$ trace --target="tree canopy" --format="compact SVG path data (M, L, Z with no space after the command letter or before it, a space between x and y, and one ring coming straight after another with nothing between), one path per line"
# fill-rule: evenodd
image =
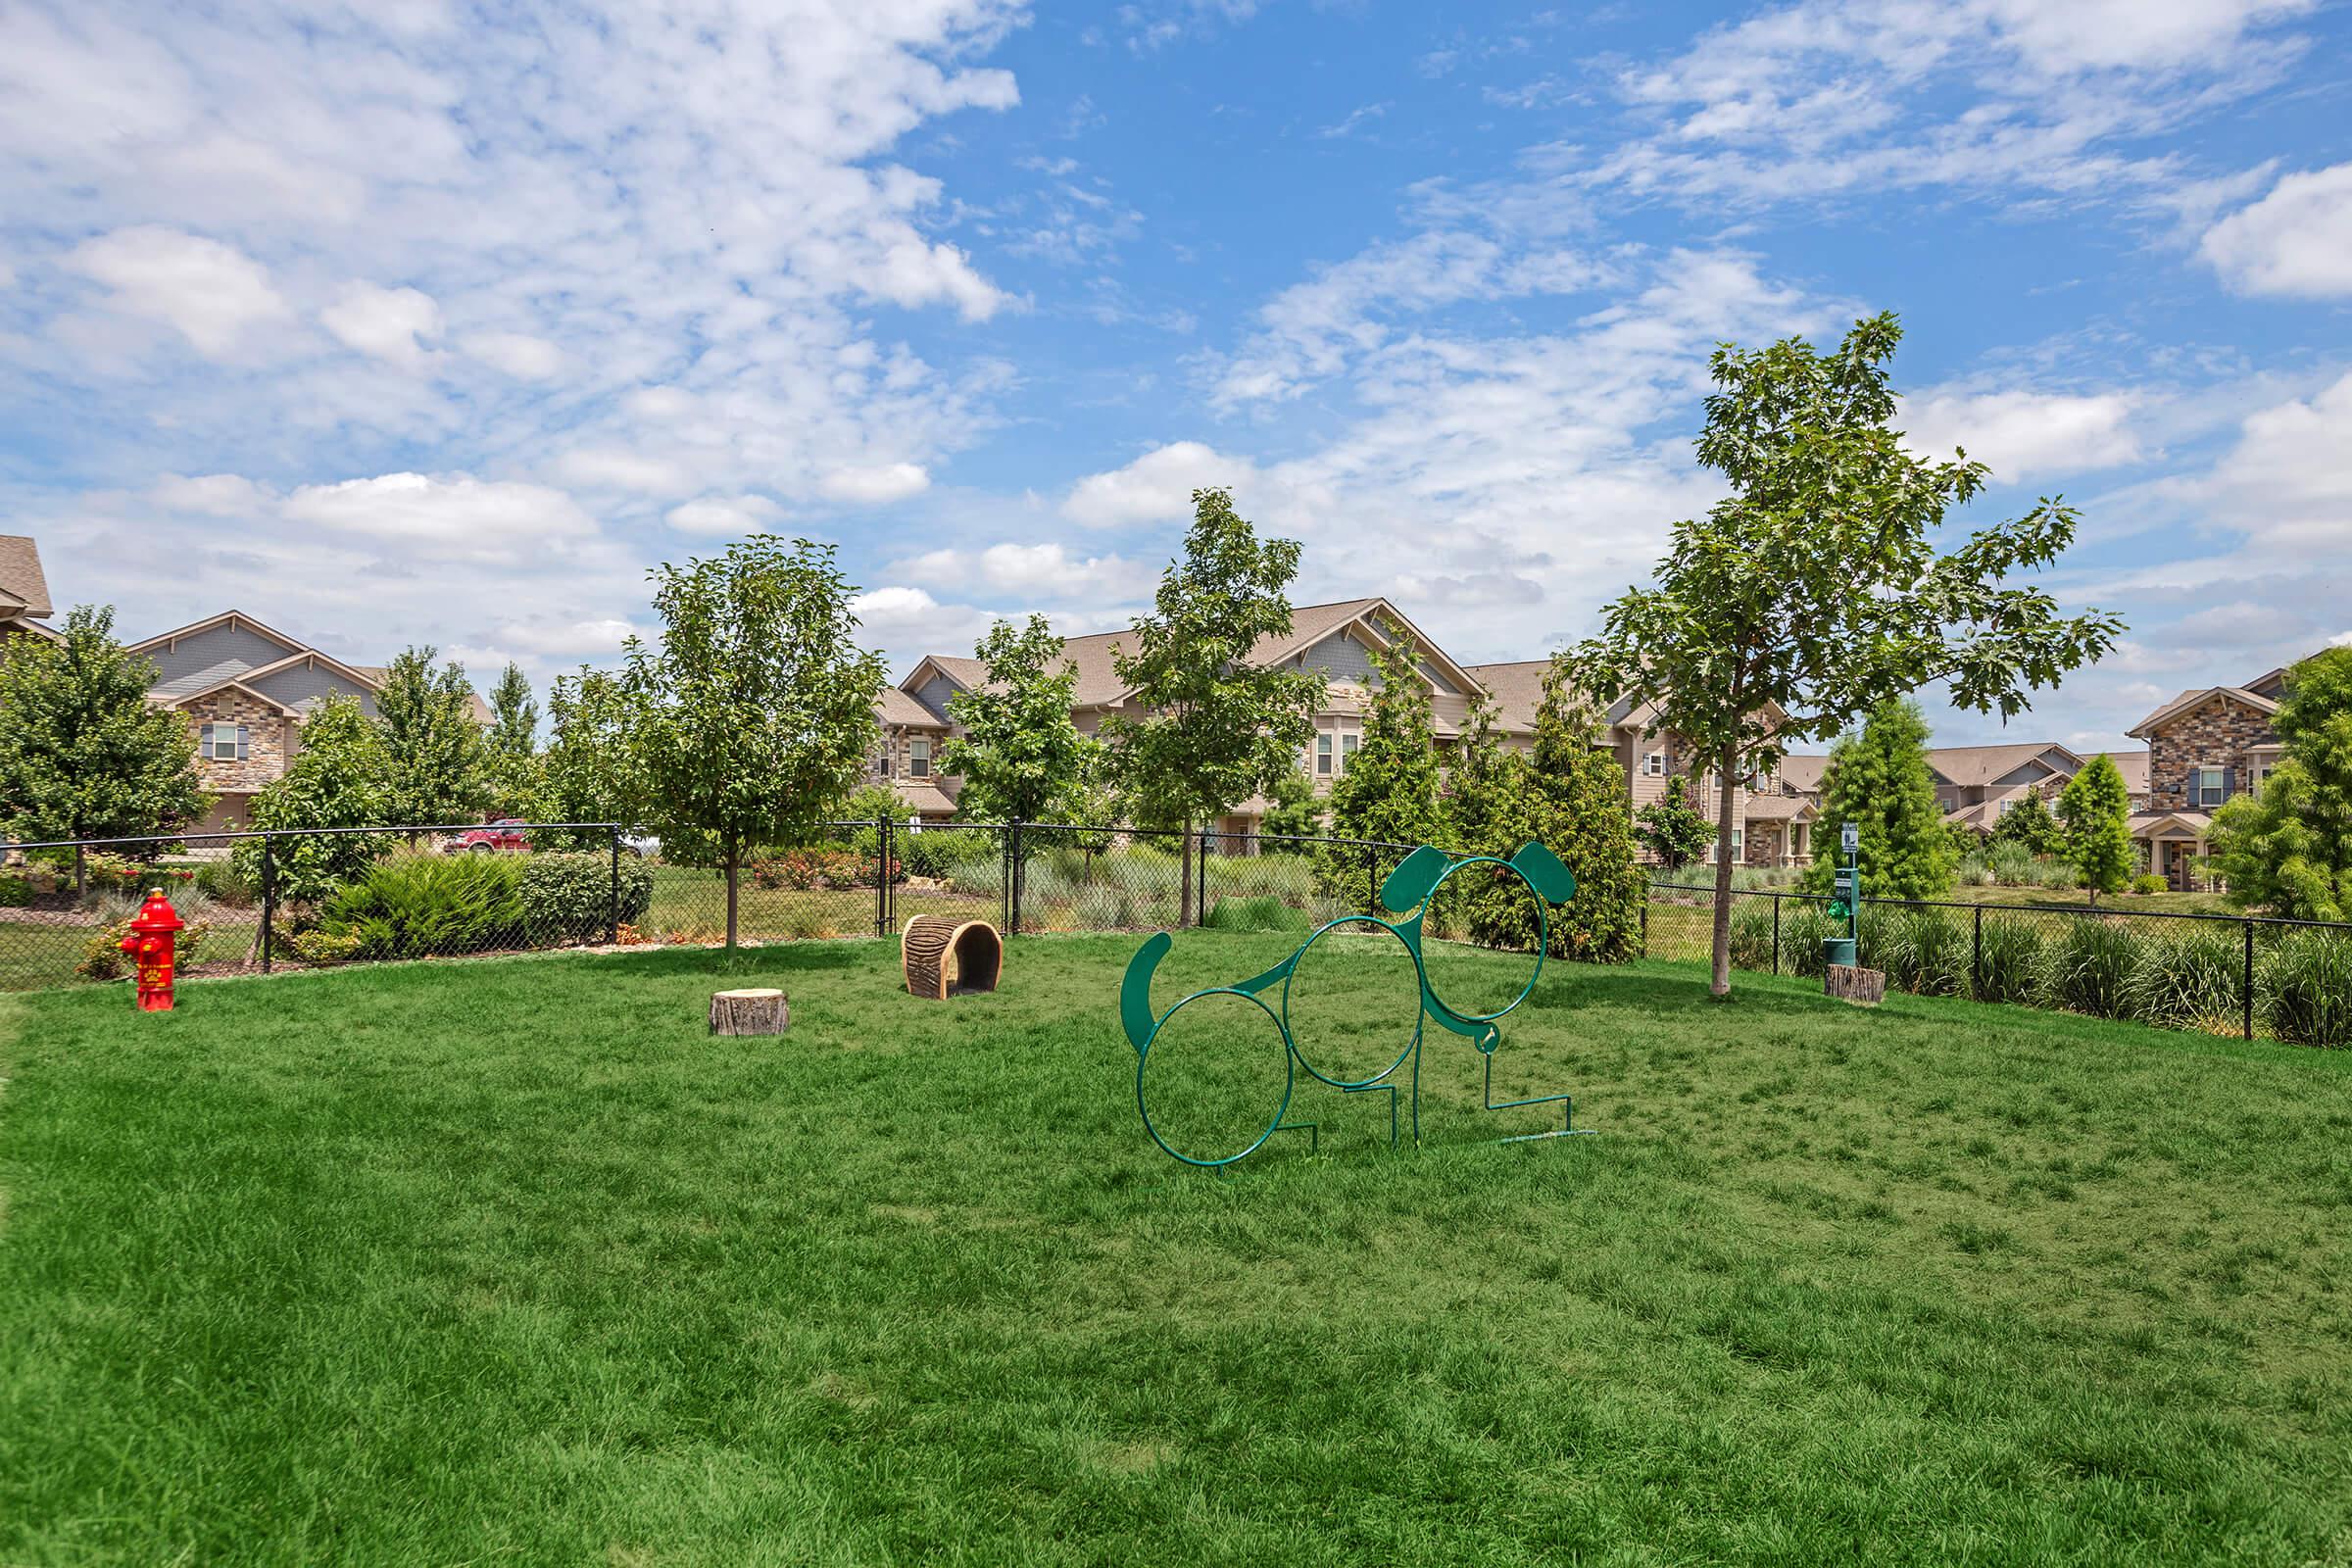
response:
M337 695L315 707L303 725L302 748L281 776L257 793L251 804L252 827L266 830L380 827L395 819L390 809L392 766L380 725L367 716L352 697ZM386 835L364 833L315 834L291 833L271 843L276 896L281 902L308 906L324 901L346 880L362 875L386 847ZM240 840L232 854L242 876L258 882L262 858L262 841Z
M483 730L474 713L474 692L462 665L453 661L434 667L437 649L410 647L392 661L376 696L377 722L381 725L385 765L384 808L396 824L439 825L473 820L489 803Z
M2130 879L2134 861L2129 830L2129 793L2119 768L2109 757L2096 755L2068 782L2058 800L2056 813L2062 836L2062 854L2092 894L2121 892Z
M1680 870L1700 858L1713 839L1713 830L1691 803L1690 782L1687 776L1669 776L1662 796L1645 806L1635 815L1633 831L1636 842L1648 851L1667 870Z
M1275 790L1310 737L1325 686L1318 672L1259 665L1251 658L1261 639L1288 637L1294 624L1287 591L1297 572L1300 547L1295 540L1259 540L1251 524L1235 512L1229 491L1211 488L1194 491L1195 517L1179 557L1164 569L1152 610L1112 651L1114 675L1132 694L1133 712L1112 712L1101 726L1111 783L1141 821L1184 826L1213 819L1253 795ZM1183 893L1190 896L1191 857L1185 857Z
M2288 917L2323 920L2352 920L2352 648L2333 648L2298 662L2288 672L2280 709L2272 721L2284 747L2283 758L2256 794L2239 794L2221 806L2212 824L2210 846L2216 868L2227 880L2231 902Z
M2076 511L2046 498L2019 518L1979 529L1946 554L1931 538L1949 511L1981 493L1989 470L1961 452L1946 462L1920 457L1903 444L1888 368L1901 332L1893 314L1858 320L1836 350L1826 354L1794 336L1756 350L1719 346L1696 457L1725 479L1729 492L1702 517L1678 521L1652 586L1631 588L1605 610L1603 631L1578 651L1584 673L1599 692L1657 705L1661 726L1683 736L1727 780L1776 763L1788 743L1830 737L1882 703L1941 681L1958 708L2014 716L2030 694L2108 650L2123 627L2099 611L2065 617L2048 592L2011 584L2010 575L2053 564L2074 537ZM1728 994L1734 798L1724 791L1719 815L1713 992Z
M171 834L202 816L209 803L194 774L195 741L185 714L149 705L145 696L158 680L153 662L128 653L114 636L112 608L74 607L56 639L13 638L0 662L0 711L6 712L10 744L0 750L0 808L12 837L27 841Z
M762 845L791 845L810 841L862 780L875 729L874 707L885 677L882 657L858 646L853 588L836 564L834 546L755 533L717 558L658 566L651 574L663 634L654 647L632 636L625 645L628 727L666 858L716 865L726 881L726 948L737 946L740 866Z
M582 665L574 675L557 677L549 692L550 735L546 748L535 760L530 814L544 821L615 823L632 829L645 824L649 790L640 762L633 728L634 706L619 676ZM603 848L606 835L554 831L533 835L539 847Z
M964 732L949 740L938 759L938 771L961 778L957 814L983 822L1045 822L1068 814L1078 800L1089 742L1077 729L1072 716L1077 671L1044 615L1033 613L1022 626L1005 619L995 622L977 642L974 653L987 668L986 682L952 698L948 710Z
M1371 662L1378 676L1361 714L1361 741L1353 756L1345 758L1327 796L1332 836L1412 847L1436 841L1440 833L1439 772L1430 691L1415 667L1411 642L1401 627L1384 627L1387 644L1371 649ZM1327 849L1327 874L1341 897L1363 909L1372 909L1374 864L1360 851L1338 844Z
M1857 823L1862 896L1874 899L1916 900L1942 898L1953 890L1957 863L1956 848L1945 826L1925 754L1930 732L1918 705L1907 700L1889 700L1872 710L1859 734L1842 738L1834 747L1823 775L1819 828L1824 843L1834 844L1845 821ZM1831 891L1836 856L1818 854L1800 880L1806 891L1824 895Z

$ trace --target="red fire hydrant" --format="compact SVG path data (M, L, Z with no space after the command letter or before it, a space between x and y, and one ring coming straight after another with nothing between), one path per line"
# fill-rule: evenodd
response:
M130 922L130 934L120 943L121 950L132 956L137 968L137 1005L140 1010L172 1010L175 935L185 925L160 888L152 890L146 902Z

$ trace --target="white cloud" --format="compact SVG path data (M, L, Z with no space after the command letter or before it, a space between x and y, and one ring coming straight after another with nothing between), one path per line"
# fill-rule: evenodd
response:
M238 249L207 238L155 225L133 225L86 241L67 257L68 266L109 286L115 308L172 325L208 358L223 358L253 329L288 317L290 308L272 284L268 270Z
M1946 460L1957 447L1989 466L1995 483L2026 480L2051 473L2090 471L2138 461L2143 453L2131 426L2132 399L2123 394L2070 395L2015 390L1978 394L1931 393L1905 398L1898 416L1907 427L1908 444L1915 452Z
M2263 198L2216 222L2203 235L2199 251L2235 292L2251 294L2319 298L2352 295L2352 162L2315 172L2285 175Z
M269 492L249 478L234 474L220 473L201 476L165 475L151 487L149 494L156 505L171 512L199 514L219 517L248 517L270 504Z
M839 467L821 476L818 487L827 498L852 504L878 505L906 499L925 491L930 485L929 473L920 466L906 462L888 465Z
M564 483L590 489L604 489L657 496L680 495L695 488L695 480L682 464L633 451L596 448L571 451L556 461L553 470Z
M1193 515L1192 491L1198 488L1245 485L1256 468L1249 460L1227 457L1197 441L1177 441L1157 448L1113 470L1090 475L1079 481L1061 507L1062 515L1087 526L1106 527L1189 519Z
M535 619L508 621L500 625L495 634L498 646L541 658L587 659L616 655L625 639L638 631L629 621L616 617L597 617L584 619Z
M443 563L520 562L562 554L599 533L594 519L564 492L528 483L486 481L463 473L442 477L402 472L295 489L281 510L287 520L394 548L413 560Z
M519 332L487 332L467 335L458 343L463 352L517 379L535 381L551 380L564 370L566 360L560 346L541 337Z
M1091 606L1125 603L1146 595L1155 579L1155 572L1139 563L1113 554L1076 559L1057 543L1024 544L1004 542L975 552L945 548L891 564L887 572L920 583L966 591L981 588L1024 602L1081 602Z
M683 504L665 513L665 520L679 531L698 535L730 536L767 529L782 514L782 510L766 498L756 496L703 497Z
M441 334L441 318L438 307L429 296L414 288L384 288L366 282L355 282L346 287L335 304L320 312L320 320L335 337L353 349L410 370L422 370L430 361L425 343Z

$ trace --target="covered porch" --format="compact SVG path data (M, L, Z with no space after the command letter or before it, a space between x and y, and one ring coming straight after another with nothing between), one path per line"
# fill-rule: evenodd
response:
M2171 891L2187 892L2212 884L2205 863L2208 852L2207 834L2211 821L2210 813L2198 811L2168 811L2136 814L2130 818L2129 831L2148 871L2163 878Z

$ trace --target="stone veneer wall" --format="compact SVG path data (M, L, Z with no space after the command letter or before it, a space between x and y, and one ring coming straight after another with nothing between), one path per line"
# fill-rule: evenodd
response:
M216 760L200 756L195 763L199 785L213 793L247 793L264 788L283 774L295 747L292 722L280 716L275 709L237 692L221 692L195 702L182 710L192 735L201 740L202 726L207 723L241 723L247 727L247 758L243 761Z
M2201 809L2186 797L2190 769L2214 764L2230 768L2232 796L2253 788L2249 748L2278 743L2270 715L2227 696L2208 703L2166 723L2149 735L2149 804L2152 810Z

